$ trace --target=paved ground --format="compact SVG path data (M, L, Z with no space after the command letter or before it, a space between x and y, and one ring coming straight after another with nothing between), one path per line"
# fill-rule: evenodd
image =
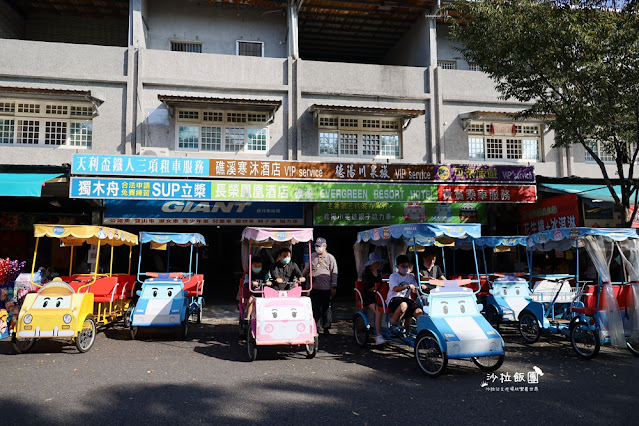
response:
M177 423L242 424L269 423L297 424L404 424L408 422L537 424L545 422L592 424L637 424L636 403L639 392L639 360L628 352L605 348L595 360L585 361L578 358L565 339L551 338L530 347L523 346L514 330L503 330L508 349L506 361L497 374L532 373L534 365L544 371L537 384L493 381L469 362L450 362L447 373L436 379L425 378L417 369L411 350L393 345L361 349L352 342L349 308L338 309L338 320L332 336L321 336L320 351L315 359L307 360L302 351L261 349L256 362L246 363L245 346L237 341L236 311L230 306L207 307L205 324L192 327L188 340L178 340L168 332L147 334L142 341L131 341L125 329L117 327L101 331L90 353L78 354L74 347L55 342L40 341L28 355L10 355L9 342L0 342L1 424L81 424ZM538 391L489 391L496 386L537 386Z

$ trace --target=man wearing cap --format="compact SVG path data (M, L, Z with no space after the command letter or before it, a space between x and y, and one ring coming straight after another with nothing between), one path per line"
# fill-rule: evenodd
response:
M310 266L312 266L312 283L313 287L310 295L312 303L313 314L319 331L320 318L324 330L324 334L328 335L330 326L328 314L331 299L336 293L338 270L335 257L326 251L327 244L324 238L318 237L315 242L315 253L312 252ZM309 277L309 265L307 265L304 270L303 274Z

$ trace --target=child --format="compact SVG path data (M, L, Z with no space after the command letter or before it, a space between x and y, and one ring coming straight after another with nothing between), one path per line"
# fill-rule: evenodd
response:
M291 261L291 251L287 248L282 248L278 253L276 261L272 266L271 264L270 273L271 277L274 278L280 289L284 289L286 286L292 279L297 278L300 283L306 282L297 264Z
M407 255L399 255L396 259L396 263L397 271L390 276L389 283L389 290L386 301L389 308L393 313L390 330L391 334L398 335L403 334L406 330L410 329L410 321L411 317L417 317L423 313L422 309L418 308L414 301L409 297L411 291L415 291L417 283L413 275L409 273L410 263ZM404 320L404 326L405 330L403 330L397 325L402 317Z
M254 289L259 290L260 285L271 286L272 284L269 272L262 268L262 260L258 257L253 257L251 264L252 271L251 272L251 285ZM260 297L261 293L251 293L247 302L246 318L248 321L251 317L255 297ZM249 283L249 274L247 273L244 280L244 286L246 290L250 290Z
M377 292L383 283L380 269L381 265L385 262L378 253L374 252L369 255L369 260L364 264L365 268L362 276L364 291L362 296L363 298L363 307L369 309L375 313L375 328L377 335L375 344L380 345L385 343L385 338L380 334L381 326L381 320L383 313L378 310L377 301Z

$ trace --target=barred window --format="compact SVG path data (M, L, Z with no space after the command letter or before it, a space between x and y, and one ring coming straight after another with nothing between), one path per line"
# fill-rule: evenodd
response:
M443 68L441 69L453 70L457 69L457 62L453 60L438 60L437 63L438 67Z
M541 145L541 126L537 124L521 124L499 123L472 122L467 125L469 159L494 159L519 160L530 160L535 161L540 159Z
M242 56L253 56L260 57L264 56L264 42L246 41L236 40L236 51L237 55Z
M13 144L26 146L69 147L91 148L92 134L92 124L91 120L94 114L94 106L89 104L31 100L14 100L0 99L0 144Z
M188 149L197 149L199 146L199 126L179 126L178 145L179 148Z
M187 52L196 53L202 53L202 42L178 41L171 41L171 51Z
M201 129L202 133L201 138L201 145L200 149L204 151L222 151L222 127L202 127Z
M319 155L334 156L361 156L371 158L379 157L390 158L400 158L401 154L401 118L383 118L367 116L360 117L354 116L337 116L320 114L317 121L319 133Z

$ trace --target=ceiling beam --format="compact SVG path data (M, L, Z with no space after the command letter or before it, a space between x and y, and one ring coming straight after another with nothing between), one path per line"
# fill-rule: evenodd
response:
M349 14L331 14L315 12L305 11L300 11L300 19L307 16L318 17L324 18L324 20L328 20L328 18L335 18L351 20L356 20L368 22L373 22L371 21L379 22L384 24L407 26L415 22L416 19L404 19L391 16L383 18L379 17L364 16Z

